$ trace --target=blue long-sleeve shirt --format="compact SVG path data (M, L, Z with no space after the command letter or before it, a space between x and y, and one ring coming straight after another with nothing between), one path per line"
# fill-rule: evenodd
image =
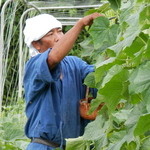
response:
M82 135L85 126L87 121L81 118L79 112L79 100L85 98L85 85L83 85L83 81L88 73L94 71L93 65L89 65L85 62L80 59L80 58L72 56L67 56L52 70L49 69L47 62L48 54L51 50L48 50L43 53L37 55L37 56L33 57L27 62L25 68L24 83L26 106L26 113L28 120L25 129L26 136L30 138L37 137L42 137L48 139L57 143L61 144L65 142L64 138L74 138Z

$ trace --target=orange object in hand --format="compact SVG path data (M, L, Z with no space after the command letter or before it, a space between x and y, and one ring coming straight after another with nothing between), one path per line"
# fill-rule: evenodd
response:
M95 120L95 119L97 115L99 110L103 107L104 103L101 103L95 111L94 111L90 114L89 114L91 99L92 101L93 97L88 97L89 89L88 87L86 90L86 98L85 99L81 99L79 104L80 104L79 110L80 112L80 116L85 119L91 120Z
M87 99L89 100L83 99L81 99L80 102L80 109L79 107L80 112L80 116L85 119L91 120L95 120L95 119L97 115L99 110L103 107L104 103L100 104L99 107L90 114L89 115L90 105L90 101L94 98L91 97L89 98Z

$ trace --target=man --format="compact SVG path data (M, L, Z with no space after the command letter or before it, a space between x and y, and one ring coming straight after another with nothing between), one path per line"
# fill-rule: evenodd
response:
M30 50L30 55L32 56L28 62L26 63L24 79L24 83L26 106L26 113L28 120L25 129L26 136L31 139L31 143L28 145L27 150L51 150L57 147L64 148L65 146L65 138L75 138L82 135L84 128L87 123L87 121L81 118L79 112L79 100L85 98L85 91L86 87L83 85L83 81L87 74L95 70L92 65L88 65L87 63L76 57L72 56L66 56L71 49L82 29L86 26L92 24L93 20L97 17L102 15L95 13L81 19L65 34L63 34L62 29L62 25L57 19L52 16L47 14L43 14L27 19L25 29L24 28L25 42Z

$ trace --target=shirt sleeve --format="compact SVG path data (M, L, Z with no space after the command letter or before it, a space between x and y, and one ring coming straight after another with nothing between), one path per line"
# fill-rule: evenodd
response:
M36 60L36 64L35 66L37 74L37 79L42 80L44 82L54 82L60 78L61 70L61 63L57 64L54 69L50 70L47 62L48 55L50 51L51 50L47 50L46 52L40 54L39 58Z
M80 69L83 82L86 77L90 72L94 72L95 70L94 65L90 65L86 63L86 62L79 58L78 58ZM90 92L93 96L95 99L97 95L97 89L95 88L90 88Z
M80 71L81 71L82 80L84 80L87 75L91 72L94 72L94 65L92 65L86 64L88 63L79 58L77 58L79 62Z

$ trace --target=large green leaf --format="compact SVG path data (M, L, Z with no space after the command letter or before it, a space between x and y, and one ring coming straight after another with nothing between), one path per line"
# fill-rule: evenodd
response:
M130 13L131 16L132 12L131 14L133 7L131 5L130 1L128 1L128 2L123 5L122 4L121 10L119 16L120 14L119 18L119 22L122 27L122 24L124 21L125 23L128 18Z
M141 6L135 9L135 10L131 7L124 9L123 10L121 15L120 18L121 23L120 28L122 32L118 35L117 39L119 40L120 38L123 40L118 41L118 43L110 47L109 49L113 50L116 54L118 54L127 47L130 47L132 43L135 39L141 32L141 28L142 28L139 22L140 22L141 19L141 23L143 26L142 21L142 19L146 19L144 18L143 18L145 10L143 5L141 5ZM126 24L126 26L123 25ZM128 15L129 14L131 15ZM148 17L147 18L148 20Z
M110 58L102 62L98 63L98 62L94 65L96 66L95 75L95 82L97 83L101 81L103 77L107 72L109 69L110 68L114 65L115 61L115 57L111 57L113 58Z
M122 145L121 150L136 150L137 146L136 142L134 141L129 142L131 143L126 142Z
M140 102L141 100L142 102L142 98L141 94L135 94L131 95L131 102L132 104L136 104Z
M142 141L141 148L141 150L149 150L150 148L150 137L143 140L145 141Z
M81 57L91 56L93 54L94 50L92 42L92 39L89 37L87 38L82 42L80 44L83 49L81 53Z
M109 122L105 121L107 120L101 116L98 116L93 122L89 123L85 129L86 132L85 132L83 136L85 138L83 139L90 140L97 140L105 137L103 136L106 136L105 133L107 129L109 126Z
M150 112L149 114L145 114L141 116L134 131L135 136L142 135L146 132L149 131L150 131Z
M150 61L146 62L148 63L143 64L138 68L134 70L129 79L130 83L129 89L130 93L140 93L150 88L150 68L149 70L150 66Z
M126 129L134 128L135 130L135 127L138 121L140 116L146 113L146 109L144 105L141 103L138 104L133 106L131 105L128 106L131 111L129 112L131 112L129 116L128 117L128 118L125 123Z
M109 10L110 10L110 4L108 3L104 3L101 7L97 8L91 9L85 12L85 15L87 15L91 14L95 12L104 13Z
M130 46L126 47L125 49L121 51L117 57L118 60L120 60L124 61L124 67L130 68L134 68L138 66L142 63L143 60L143 56L144 58L146 54L145 51L147 42L148 38L147 40L147 35L146 35L142 32L138 35L140 36L137 36Z
M102 89L104 87L106 83L107 83L117 74L121 71L122 71L123 67L122 69L122 66L118 65L116 65L111 68L109 70L106 76L105 76L101 85Z
M110 25L109 20L107 18L103 17L99 17L95 19L93 24L90 29L89 32L93 39L95 49L97 49L101 47L104 43L108 45L109 46L113 45L116 41L116 39L118 31L118 26L119 25L115 24L111 26Z
M127 82L128 76L128 71L123 69L116 73L112 78L110 75L111 79L100 89L99 88L99 93L104 96L106 105L107 105L110 112L114 111L119 101L122 97L125 91L124 90L126 85L125 84L126 80ZM114 72L117 68L117 67L116 65L113 69L114 69ZM108 81L108 79L106 80Z
M109 150L120 150L121 147L126 140L127 139L123 137L126 137L127 132L125 131L121 131L119 132L113 132L111 135L111 139L110 137L111 144L109 144L108 149Z
M125 48L124 52L129 56L132 57L136 56L134 54L140 51L143 46L145 46L145 43L148 41L144 41L140 35L139 36L135 38L135 39L131 45L131 46ZM141 34L143 34L142 32Z
M148 88L146 91L142 93L143 98L144 102L144 103L146 106L147 112L150 113L150 90Z
M72 139L66 139L67 143L66 148L66 150L89 150L89 147L91 142L89 140L89 142L83 139L83 137L78 137L80 138Z
M146 5L148 6L144 7L140 14L139 22L141 26L142 29L149 29L150 27L150 16L149 18L150 12L150 5Z
M85 83L88 87L95 88L96 88L95 83L95 79L93 71L92 73L88 74L84 81L84 85Z
M112 8L115 10L119 9L121 5L121 0L108 0L110 3Z
M125 36L123 40L118 42L118 43L108 48L109 49L114 51L117 55L123 50L127 47L131 46L131 45L137 36L139 35L140 31L138 28L136 31L134 27L131 27L131 28L130 27L128 33L124 34L124 36ZM133 31L132 29L133 28Z
M115 113L113 113L114 118L115 122L117 122L119 124L126 121L128 118L132 110L131 109L127 109L125 110L121 110Z
M146 45L145 52L145 58L149 60L150 60L150 36L149 38Z

